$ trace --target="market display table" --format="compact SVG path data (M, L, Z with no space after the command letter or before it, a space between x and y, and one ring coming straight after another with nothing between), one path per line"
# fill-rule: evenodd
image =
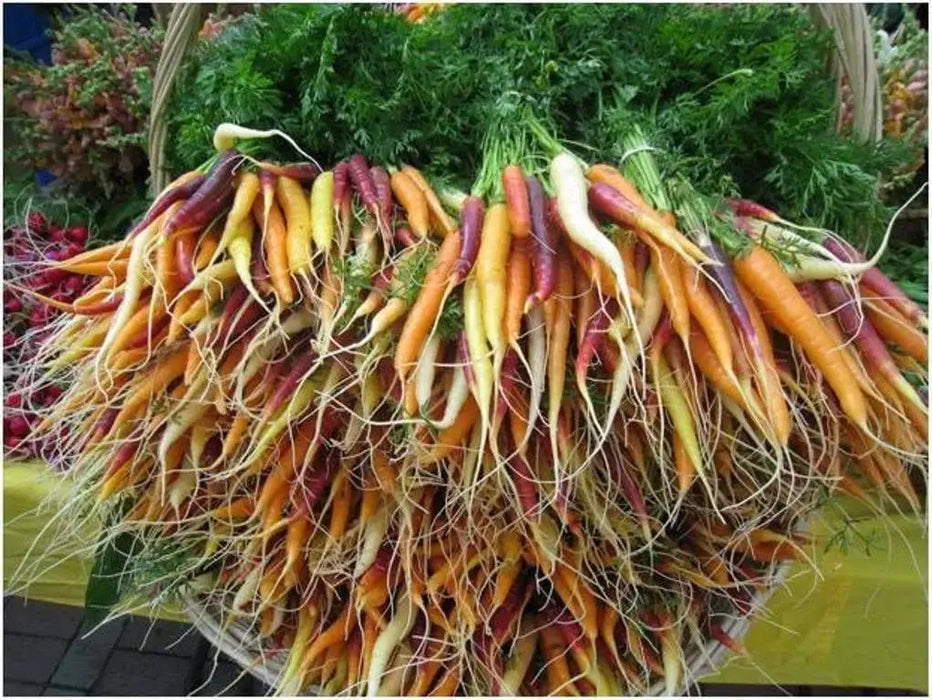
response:
M846 538L835 537L836 545L825 553L825 542L838 532L839 521L830 517L813 522L813 554L822 578L800 566L791 570L785 585L770 600L765 614L756 619L743 643L751 654L749 659L731 657L719 672L702 680L713 683L843 686L886 688L928 692L927 587L927 545L922 524L914 517L891 515L881 519L847 502L846 509L858 532L871 541L869 556L854 540L859 538L849 530ZM54 479L41 463L10 463L4 467L4 589L9 590L11 577L30 554L30 547L49 520L48 513L33 513L37 505L53 491ZM90 553L43 570L23 594L39 600L83 606L85 583L92 564ZM177 610L159 610L159 618L185 619ZM838 546L851 540L846 554ZM32 552L43 550L42 541Z

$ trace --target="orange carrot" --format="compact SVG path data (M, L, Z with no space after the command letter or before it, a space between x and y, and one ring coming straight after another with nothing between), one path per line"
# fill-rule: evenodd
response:
M506 340L510 346L515 347L520 334L525 302L530 291L532 274L530 248L527 240L515 237L512 242L507 271L505 326Z
M407 165L403 165L401 171L407 175L421 190L426 198L430 219L435 227L439 230L445 238L454 232L456 228L454 223L446 213L441 204L439 199L427 180L421 172L412 166Z
M479 407L474 398L470 395L465 402L453 424L441 431L437 437L435 445L426 459L427 463L435 462L447 457L462 444L463 440L467 439L479 415Z
M669 248L655 243L650 244L652 265L657 274L661 293L665 306L669 313L673 327L683 342L688 343L690 324L689 307L687 301L682 271L679 258L675 252Z
M263 222L267 221L267 226L263 231L264 251L266 263L274 290L285 307L294 303L295 293L289 270L287 248L287 229L283 215L279 206L273 199L268 203L257 198L253 206L253 215L258 225L262 226ZM268 207L268 217L266 221L265 214Z
M427 274L416 301L409 312L399 339L394 360L395 368L401 378L405 378L415 364L423 346L440 310L451 271L459 253L460 245L459 233L453 232L445 238L439 250L434 266Z
M783 325L813 363L821 372L835 393L845 413L860 427L867 427L867 406L861 389L848 373L844 361L840 359L840 349L834 346L822 323L805 301L775 258L760 246L754 245L748 253L735 259L735 269L742 282L751 292Z
M523 169L518 165L507 165L502 172L502 179L504 194L508 212L509 227L513 236L518 239L527 239L531 232L531 222L528 189Z
M673 446L674 460L678 477L679 489L680 496L683 496L689 489L696 475L696 469L683 446L683 443L675 431L672 438Z
M862 286L861 292L865 301L864 308L869 319L877 331L886 342L893 343L918 362L925 364L928 359L928 340L909 320L904 317L890 304Z
M391 173L391 188L395 197L404 209L410 226L414 233L421 238L425 238L429 232L429 213L427 197L419 185L413 180L408 172L402 170Z
M718 307L717 302L711 295L699 270L693 267L683 266L685 292L687 303L690 311L702 328L705 337L708 341L723 369L730 374L733 370L733 353L728 331Z

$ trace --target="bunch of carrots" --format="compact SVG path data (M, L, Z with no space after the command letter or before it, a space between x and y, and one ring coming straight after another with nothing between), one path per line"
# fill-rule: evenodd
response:
M68 379L70 388L44 417L42 430L64 422L72 428L61 447L77 496L60 517L106 517L108 534L137 533L145 549L171 542L188 554L168 578L202 581L198 598L251 641L259 663L276 664L279 691L378 695L527 694L628 694L683 690L693 652L717 644L744 653L727 631L733 620L750 614L782 563L809 557L801 523L826 493L839 490L872 506L919 510L927 447L927 317L876 266L832 233L798 226L750 201L710 201L677 177L663 177L636 129L623 168L585 163L552 140L540 139L547 166L535 173L528 159L502 163L472 194L438 191L417 168L373 166L359 153L327 170L312 161L283 165L252 160L233 149L236 138L270 135L223 124L214 140L222 150L206 171L186 173L167 187L123 241L51 265L98 279L96 286L72 303L43 299L68 313L32 364L35 384Z

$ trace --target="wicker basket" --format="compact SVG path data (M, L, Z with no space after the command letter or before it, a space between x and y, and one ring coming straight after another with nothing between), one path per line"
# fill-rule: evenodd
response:
M882 116L880 88L868 16L863 4L817 4L810 7L814 20L834 28L838 50L832 58L831 71L838 81L838 98L840 103L842 78L846 75L856 100L854 132L866 140L878 140L882 134ZM157 194L169 182L169 174L164 168L164 153L166 137L166 115L171 85L180 68L182 57L213 5L177 4L169 17L163 54L156 70L149 147L152 192ZM216 608L195 597L185 598L186 613L203 636L261 682L274 688L284 668L284 653L269 658L265 655L245 622L238 621L224 628ZM687 647L685 684L692 683L716 670L728 654L728 649L714 640L703 647ZM754 613L763 609L772 594L786 579L790 566L784 563L771 569L771 586L754 596L752 615L732 617L723 629L732 639L741 642L750 627ZM662 694L663 686L659 683L648 690L651 695Z

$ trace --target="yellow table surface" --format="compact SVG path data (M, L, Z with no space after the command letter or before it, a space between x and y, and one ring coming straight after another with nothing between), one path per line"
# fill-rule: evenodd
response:
M922 523L916 518L896 515L881 519L849 509L849 514L866 517L857 523L858 532L879 535L870 556L854 546L845 554L835 548L824 554L824 546L813 548L821 578L803 566L792 569L786 584L771 597L765 614L756 619L744 641L751 659L731 657L719 672L704 679L709 682L761 684L846 686L906 689L928 692L927 587L927 544ZM30 513L53 488L55 481L43 464L13 462L4 467L4 589L8 590L13 576L48 517ZM91 566L89 556L73 558L42 573L23 593L30 598L78 606L83 606L85 585ZM816 540L834 527L821 519L812 525ZM178 611L159 611L159 616L180 620Z

